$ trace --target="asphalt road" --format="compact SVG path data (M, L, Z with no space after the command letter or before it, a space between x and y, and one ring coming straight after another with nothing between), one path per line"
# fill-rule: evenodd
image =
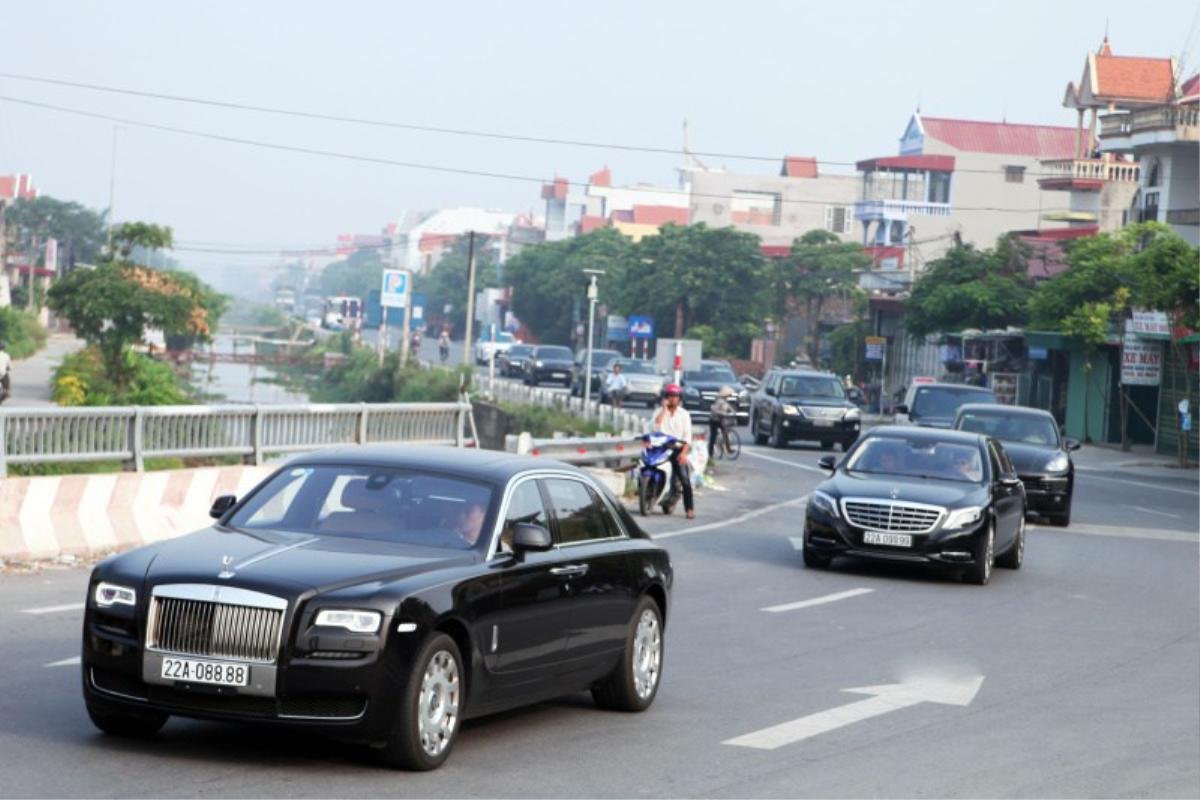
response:
M645 525L671 549L678 580L669 615L664 683L654 706L641 716L600 712L585 694L466 724L449 763L435 773L405 774L378 768L357 748L285 732L173 719L155 740L129 743L95 732L81 705L77 656L84 569L0 578L0 633L9 644L0 714L0 793L6 796L468 796L601 797L989 796L1200 797L1200 567L1195 473L1109 469L1095 461L1079 475L1075 519L1068 530L1031 524L1025 566L1019 571L997 570L989 587L968 585L903 566L840 563L831 571L806 570L790 538L800 533L804 497L823 477L814 465L821 451L796 447L783 452L748 446L739 462L718 467L717 486L698 495L698 519L654 516ZM762 745L772 727L796 721L775 750L725 744L742 736ZM910 688L880 699L844 690L899 683Z

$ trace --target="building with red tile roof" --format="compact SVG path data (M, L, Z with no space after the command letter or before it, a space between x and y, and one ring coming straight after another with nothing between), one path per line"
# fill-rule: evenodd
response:
M38 193L29 174L18 174L14 175L0 175L0 202L21 199L32 199L37 197Z

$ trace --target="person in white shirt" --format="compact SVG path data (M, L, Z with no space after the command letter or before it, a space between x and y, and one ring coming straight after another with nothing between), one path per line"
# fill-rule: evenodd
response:
M9 396L10 392L10 375L12 360L6 349L6 343L0 340L0 400Z
M682 391L679 385L672 383L665 388L663 405L653 418L656 431L672 436L683 443L682 447L675 451L671 458L673 469L673 478L681 487L686 515L687 519L695 519L694 503L687 457L692 439L692 426L689 412L683 407L681 401Z
M623 398L628 386L628 379L622 372L621 365L618 363L613 365L612 370L605 380L605 391L608 395L611 405L615 408L621 408L623 403Z

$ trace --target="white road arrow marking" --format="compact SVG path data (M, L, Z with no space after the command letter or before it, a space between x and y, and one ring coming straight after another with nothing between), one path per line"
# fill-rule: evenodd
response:
M48 667L68 666L79 665L81 662L81 656L76 656L70 658L48 663L43 666Z
M973 701L984 679L982 675L959 681L921 680L906 683L850 688L843 691L871 695L871 697L727 740L723 744L766 750L772 750L867 719L926 702L960 706L967 706Z
M34 615L38 615L56 613L70 611L81 610L85 607L83 603L70 603L68 604L56 605L34 608L22 609L22 613Z
M870 593L875 590L867 588L857 588L849 590L796 602L766 607L759 609L765 612L777 613L800 609L834 602Z

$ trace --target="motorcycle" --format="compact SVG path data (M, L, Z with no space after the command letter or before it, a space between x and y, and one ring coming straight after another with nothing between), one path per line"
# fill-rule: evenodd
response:
M637 479L637 490L640 514L647 517L655 504L659 504L667 515L671 513L678 498L673 481L673 465L670 458L684 443L670 435L661 433L655 433L642 436L643 450L640 458Z

